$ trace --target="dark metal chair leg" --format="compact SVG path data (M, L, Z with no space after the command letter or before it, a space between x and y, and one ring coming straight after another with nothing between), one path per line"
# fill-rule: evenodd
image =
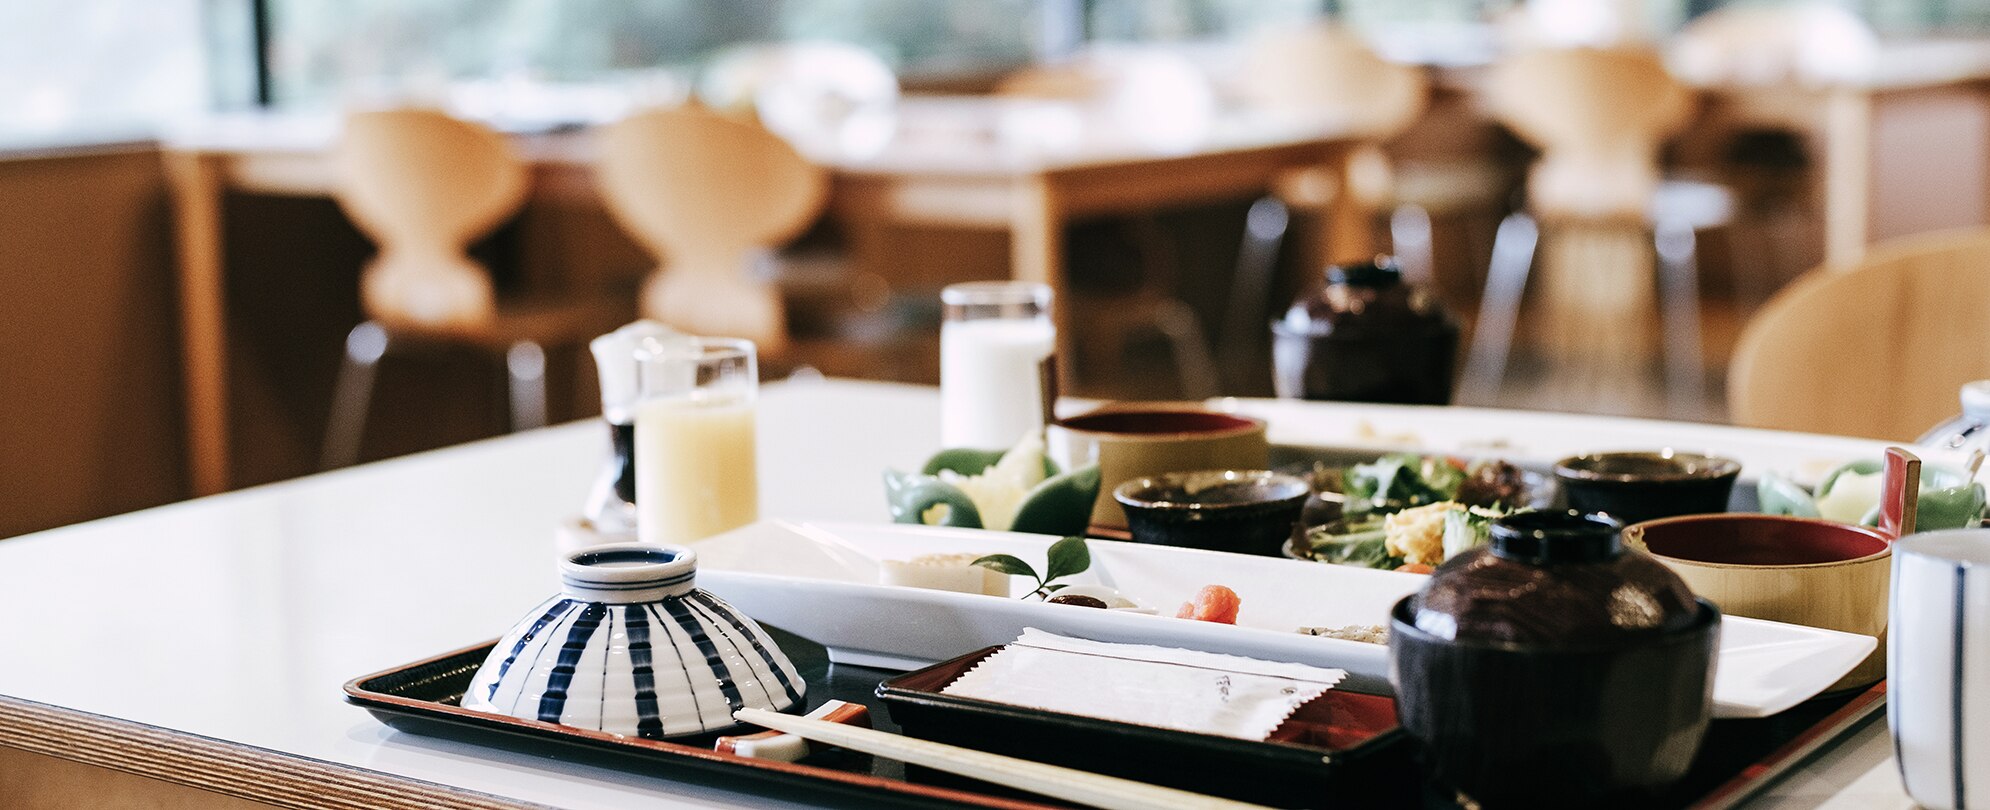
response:
M509 380L509 392L512 429L517 431L543 427L547 422L546 356L542 347L534 341L520 341L513 344L507 352L505 359Z
M1696 416L1704 401L1704 378L1695 232L1690 224L1660 221L1654 225L1654 242L1660 265L1661 303L1664 335L1663 347L1668 406L1674 418L1689 418Z
M346 339L344 357L336 382L320 464L321 469L328 470L349 466L357 462L375 380L377 366L389 348L389 336L379 324L369 321L355 326Z
M1405 280L1411 283L1428 287L1434 283L1434 236L1432 219L1428 211L1420 206L1406 203L1397 206L1390 216L1391 249Z
M1269 340L1267 323L1277 314L1269 299L1280 247L1289 228L1290 212L1286 205L1275 197L1267 196L1255 201L1248 210L1221 331L1220 353L1224 358L1226 368L1236 373L1225 382L1232 388L1246 387L1252 380L1244 378L1251 370L1260 368Z
M1458 399L1463 403L1486 404L1496 399L1500 391L1514 336L1518 314L1533 261L1539 234L1536 222L1525 213L1517 212L1507 216L1500 224L1495 236L1491 260Z
M1186 399L1199 400L1214 397L1220 390L1219 372L1199 320L1190 306L1178 300L1169 299L1158 305L1154 318L1155 326L1170 342L1181 383L1182 394Z

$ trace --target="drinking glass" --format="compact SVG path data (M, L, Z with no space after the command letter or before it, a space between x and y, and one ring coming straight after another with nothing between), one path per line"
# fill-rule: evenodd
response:
M941 342L942 445L949 448L1008 449L1029 433L1042 428L1040 363L1054 351L1055 332L1050 313L1052 294L1048 286L1031 282L973 282L947 286L942 292L943 316Z
M756 351L751 341L725 338L679 338L644 341L636 350L639 398L635 411L635 452L638 540L652 544L679 544L693 542L753 522L758 518L755 413L758 386Z

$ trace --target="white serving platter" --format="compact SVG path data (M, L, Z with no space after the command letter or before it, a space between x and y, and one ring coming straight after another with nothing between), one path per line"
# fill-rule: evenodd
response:
M1275 445L1332 450L1337 455L1356 457L1392 452L1422 452L1503 459L1532 469L1551 470L1555 460L1587 452L1672 448L1706 452L1735 459L1743 464L1737 495L1752 506L1752 493L1743 492L1765 472L1775 471L1806 485L1815 485L1827 471L1849 460L1880 457L1885 448L1898 442L1702 424L1606 416L1457 407L1360 404L1248 398L1218 398L1205 403L1208 407L1267 420L1269 440ZM1928 461L1951 461L1944 450L1914 447Z
M1064 581L1102 583L1159 612L1160 616L1056 605L1036 601L878 584L879 561L937 553L1012 553L1042 570L1050 536L891 524L809 523L767 520L697 543L699 584L756 619L822 643L835 662L907 670L1014 640L1026 626L1111 642L1156 644L1347 669L1351 688L1387 692L1388 660L1385 646L1298 634L1301 626L1387 625L1389 608L1427 581L1422 575L1093 539L1091 570ZM1872 637L1729 616L1723 621L1714 695L1716 717L1761 717L1781 712L1817 694L1867 656L1877 645ZM1229 586L1243 598L1237 626L1173 619L1177 607L1207 583ZM1019 595L1026 583L1011 580Z

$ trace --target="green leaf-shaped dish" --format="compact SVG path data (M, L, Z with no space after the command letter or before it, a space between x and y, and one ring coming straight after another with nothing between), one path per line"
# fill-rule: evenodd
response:
M1961 469L1925 463L1922 467L1916 522L1917 531L1975 527L1982 523L1986 506L1985 488ZM1764 513L1810 517L1820 517L1815 495L1792 481L1773 472L1762 476L1757 485L1760 507ZM1872 475L1883 470L1883 463L1877 460L1859 460L1844 464L1828 473L1816 488L1819 494L1829 493L1842 474ZM1877 526L1879 507L1875 505L1863 514L1861 524L1869 526Z
M890 516L896 523L921 524L923 515L933 506L944 504L948 507L939 525L969 528L984 528L981 515L971 499L960 489L936 476L945 469L964 475L978 475L997 462L1006 452L951 448L940 452L930 459L918 474L887 469L884 473L885 493ZM1009 531L1058 535L1082 535L1088 527L1090 514L1100 487L1100 473L1096 464L1064 473L1049 458L1044 459L1046 479L1031 489L1020 505Z

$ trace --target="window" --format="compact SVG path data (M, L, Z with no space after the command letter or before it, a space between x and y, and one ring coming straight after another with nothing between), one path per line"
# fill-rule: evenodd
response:
M1215 38L1250 34L1252 30L1268 25L1305 22L1318 18L1327 8L1321 0L1092 0L1089 4L1089 31L1093 39L1120 41L1172 41Z
M685 74L716 50L737 43L789 39L834 39L868 47L901 72L916 74L1002 69L1026 63L1035 54L1042 0L510 0L268 0L271 23L270 64L274 101L286 105L324 105L356 93L409 91L456 79L516 76L551 82L598 81L661 71Z
M1990 29L1990 0L1854 0L1846 4L1866 19L1882 34L1898 35L1982 32Z
M38 146L146 138L168 120L207 109L212 99L240 93L254 66L242 53L221 71L210 65L210 26L219 26L224 16L203 0L97 0L81 4L41 0L0 2L0 142ZM217 29L214 42L226 42Z

